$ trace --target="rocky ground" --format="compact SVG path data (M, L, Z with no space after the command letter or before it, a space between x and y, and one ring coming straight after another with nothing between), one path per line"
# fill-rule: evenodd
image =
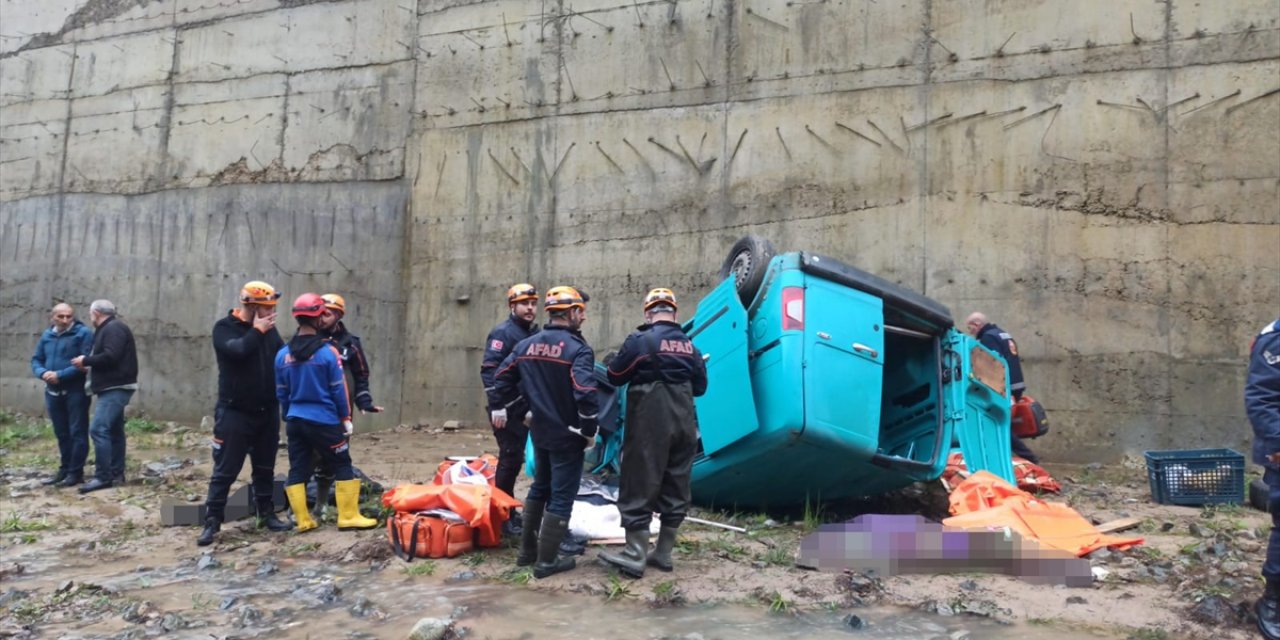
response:
M317 635L316 623L358 637L539 637L537 615L566 603L622 621L607 637L661 637L664 632L636 630L652 621L655 629L686 614L705 619L705 604L730 605L776 622L790 617L845 620L845 632L886 636L894 623L939 638L1255 638L1249 605L1258 593L1269 518L1246 507L1188 508L1152 504L1142 464L1072 466L1046 465L1065 486L1060 498L1096 522L1137 516L1146 543L1126 552L1098 551L1089 560L1103 577L1088 588L1039 586L1011 577L978 573L879 577L799 569L793 563L799 540L822 522L840 521L860 512L923 512L937 517L940 501L935 487L920 487L876 502L826 506L816 514L697 513L701 517L748 528L746 535L692 524L683 529L674 573L651 572L638 582L621 578L593 559L598 549L589 549L577 570L540 581L515 566L512 548L491 549L452 559L404 563L392 557L383 530L340 532L331 524L305 534L275 534L253 529L248 520L227 525L217 545L203 549L194 546L195 528L160 526L159 505L163 497L202 501L210 468L206 431L200 427L130 419L129 485L88 495L38 485L56 467L56 448L47 425L7 412L0 416L0 637L343 637L340 633ZM355 436L352 453L359 468L386 485L428 480L445 455L474 455L492 448L492 436L480 428L441 429L423 425ZM667 637L718 637L714 631L700 631ZM288 468L282 451L277 470Z

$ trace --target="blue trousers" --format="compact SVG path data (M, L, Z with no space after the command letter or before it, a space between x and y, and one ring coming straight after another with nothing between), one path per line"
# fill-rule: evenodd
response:
M90 433L95 453L95 476L101 481L111 483L115 478L123 476L125 468L126 442L124 427L125 422L124 411L134 393L133 390L116 389L100 392L97 396L96 408L90 427Z
M535 477L525 500L546 503L546 511L568 519L571 515L574 501L579 489L584 463L584 455L582 449L551 450L535 447Z
M1272 521L1272 528L1267 549L1266 558L1262 571L1265 578L1269 581L1275 581L1280 580L1280 472L1267 466L1264 473L1264 482L1269 486L1268 506Z
M286 424L287 445L290 464L287 485L304 484L311 478L316 464L313 455L318 456L319 464L326 469L332 471L334 479L338 481L350 480L355 478L349 447L349 441L341 424L327 425L299 419L289 419Z
M46 412L52 424L58 444L60 456L59 470L73 476L83 476L84 469L89 449L89 415L90 399L81 385L67 391L62 395L45 394Z

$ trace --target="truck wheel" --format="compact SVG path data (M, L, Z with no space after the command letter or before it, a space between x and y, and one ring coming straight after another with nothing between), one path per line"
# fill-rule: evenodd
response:
M737 291L743 304L748 305L754 298L763 281L769 262L776 253L772 244L766 239L753 235L748 235L738 240L730 250L720 270L720 279L734 278Z

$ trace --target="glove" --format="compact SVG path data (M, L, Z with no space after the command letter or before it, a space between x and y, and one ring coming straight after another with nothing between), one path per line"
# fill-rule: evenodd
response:
M353 422L349 420L344 420L343 425L344 431L347 436L351 436L354 430L354 426Z
M585 422L577 427L569 426L568 430L586 439L588 444L588 448L594 445L595 439L598 432L598 425L593 421L589 422Z
M531 422L533 417L532 411L527 411L524 418L525 425L530 427L532 426Z
M494 410L491 411L491 423L495 429L501 429L505 427L507 420L507 412L505 408Z

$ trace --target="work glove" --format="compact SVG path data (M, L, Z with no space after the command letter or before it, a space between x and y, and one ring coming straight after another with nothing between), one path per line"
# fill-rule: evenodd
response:
M491 410L491 423L495 429L501 429L505 427L507 420L507 413L506 408Z
M352 435L354 430L354 426L353 422L349 420L343 421L343 426L345 434L348 437Z
M598 426L594 420L589 421L582 421L578 427L571 426L567 428L569 431L586 439L588 448L593 447L598 430Z

